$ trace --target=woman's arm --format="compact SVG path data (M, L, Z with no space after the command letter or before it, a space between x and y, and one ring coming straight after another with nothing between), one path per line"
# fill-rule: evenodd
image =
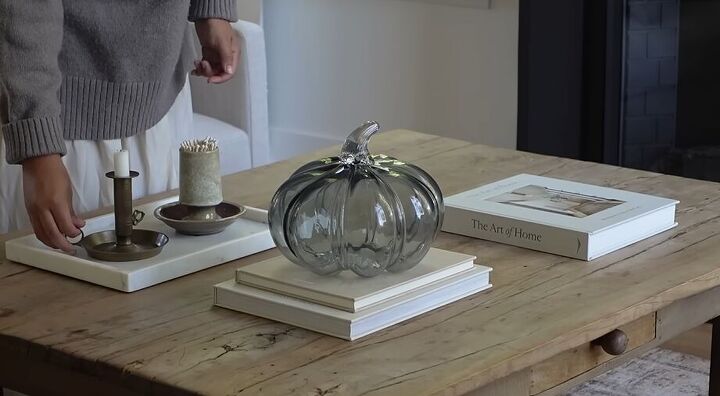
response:
M64 237L78 235L84 222L72 212L72 196L69 177L60 157L65 151L60 115L61 109L58 93L62 82L58 59L62 44L63 30L63 8L61 0L0 0L0 95L4 96L3 107L0 111L0 122L7 149L6 158L8 163L23 164L23 185L26 205L36 236L48 246L69 251L74 250Z

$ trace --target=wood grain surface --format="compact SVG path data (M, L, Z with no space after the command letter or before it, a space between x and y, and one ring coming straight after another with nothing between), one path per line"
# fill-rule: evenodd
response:
M535 395L541 393L606 362L617 357L604 352L600 346L588 342L579 346L560 353L532 367L530 375L530 394ZM656 319L655 314L650 314L619 327L628 337L627 351L631 351L654 340L655 336Z
M446 195L525 172L679 199L677 228L590 262L576 260L451 234L441 234L435 246L477 256L479 263L492 266L494 288L357 341L349 342L212 306L212 285L231 278L236 267L278 255L276 249L207 270L128 295L6 261L0 263L0 362L20 359L77 373L123 392L147 393L258 394L362 395L399 394L463 394L528 368L563 351L581 346L613 329L654 312L668 304L720 285L720 184L711 183L598 164L494 148L410 131L395 131L378 135L371 144L371 151L391 155L420 166L435 176ZM265 208L273 192L298 166L316 157L338 153L338 147L224 178L224 194L229 200Z

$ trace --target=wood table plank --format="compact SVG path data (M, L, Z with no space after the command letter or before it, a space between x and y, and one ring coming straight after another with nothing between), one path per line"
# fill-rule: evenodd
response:
M274 250L210 269L128 295L5 261L0 264L0 360L15 353L44 363L69 368L126 390L144 393L170 389L207 394L462 394L529 367L556 354L585 343L617 327L651 313L675 301L720 285L720 184L490 147L408 131L396 131L379 135L371 144L371 151L385 153L419 165L434 175L446 195L524 172L647 193L678 199L678 227L590 262L585 262L500 244L442 233L435 246L478 256L478 262L492 266L494 288L360 340L348 342L279 323L212 307L212 285L232 277L234 268L279 254ZM227 199L265 208L272 194L294 169L311 159L337 153L338 147L224 178L224 193Z

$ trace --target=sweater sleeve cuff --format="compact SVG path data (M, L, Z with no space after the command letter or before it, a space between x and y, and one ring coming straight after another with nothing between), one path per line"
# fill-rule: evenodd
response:
M236 5L236 0L192 0L190 6L188 19L192 22L203 19L214 18L224 19L233 22L238 21Z
M19 120L8 124L2 125L3 138L5 142L6 150L6 161L10 164L19 164L25 159L52 154L57 154L64 155L66 152L65 143L62 135L62 123L59 116L55 117L43 117Z

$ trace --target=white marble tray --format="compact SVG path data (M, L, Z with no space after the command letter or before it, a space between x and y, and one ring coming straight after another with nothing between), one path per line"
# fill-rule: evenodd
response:
M166 203L177 201L178 197L173 197L134 208L146 213L145 219L136 227L162 232L170 237L170 241L159 255L152 258L133 262L103 262L88 257L84 249L79 247L75 256L45 247L33 234L6 242L6 256L10 260L125 292L132 292L220 264L257 253L274 247L267 223L267 211L247 206L247 212L236 222L221 233L207 236L190 236L179 234L154 217L153 212L155 208ZM86 236L99 231L115 228L112 213L87 220L87 225L83 230Z

